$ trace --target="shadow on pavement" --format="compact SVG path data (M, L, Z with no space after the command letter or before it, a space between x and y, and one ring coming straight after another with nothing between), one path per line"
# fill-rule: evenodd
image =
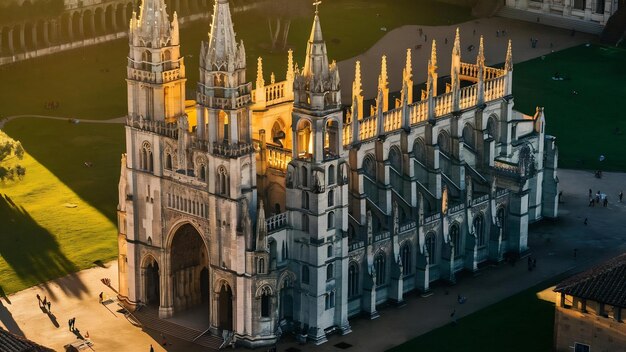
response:
M24 336L23 332L17 323L14 319L11 312L7 309L0 300L0 319L8 331L12 332L12 333L20 336Z

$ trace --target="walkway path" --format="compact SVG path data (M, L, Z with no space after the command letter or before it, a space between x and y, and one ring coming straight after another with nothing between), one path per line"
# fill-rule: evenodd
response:
M0 129L2 129L6 123L16 119L25 118L39 118L55 120L61 120L66 121L72 118L68 117L61 117L41 115L16 115L12 116L6 117L0 120ZM106 124L117 123L126 123L126 117L121 117L117 118L102 120L76 119L72 119L81 123L102 123Z
M304 351L341 351L334 345L340 342L352 343L354 351L382 351L449 322L449 315L459 293L469 298L457 313L460 318L564 272L581 270L596 262L626 251L626 234L623 230L623 220L626 216L626 203L616 203L618 193L626 184L626 173L605 173L602 179L595 178L592 173L583 171L559 170L559 177L564 196L559 219L531 226L529 245L538 262L536 270L528 272L523 262L513 267L504 264L484 269L475 277L461 277L453 287L434 287L432 296L425 298L412 294L407 297L407 305L401 309L392 308L382 309L377 320L351 319L353 332L349 335L331 337L328 343L318 346L311 345L299 346L287 339L279 346L281 351L293 346ZM108 268L96 268L82 271L69 278L60 279L10 295L0 306L0 325L22 333L27 337L56 349L77 339L67 328L67 319L76 316L76 326L83 335L88 331L96 351L148 351L151 343L158 352L164 350L158 346L159 334L151 331L147 333L129 323L113 304L105 306L98 303L98 294L102 291L110 298L116 294L99 281L104 277L110 278L113 286L117 287L117 262L112 262ZM589 208L587 198L589 188L607 193L610 201L608 208L599 207ZM52 310L59 327L37 307L36 293L52 300ZM192 352L201 350L199 346L168 338L173 345L167 347L168 351ZM76 297L61 288L77 284L84 285L86 294ZM573 257L573 248L579 249L577 258ZM582 225L585 217L589 219L589 226Z

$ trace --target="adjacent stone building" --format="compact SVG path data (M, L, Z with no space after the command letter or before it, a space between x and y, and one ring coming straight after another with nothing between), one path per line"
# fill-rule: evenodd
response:
M385 56L382 60L376 101L368 105L362 95L360 64L356 64L351 103L342 104L338 65L328 58L319 15L315 13L303 67L296 64L290 51L285 81L266 83L259 57L255 88L246 79L245 43L236 40L228 0L216 0L208 40L200 47L200 73L195 104L185 101L185 64L180 54L177 15L170 21L163 0L144 0L139 16L132 15L129 34L127 152L122 158L119 197L119 265L120 297L130 305L154 307L163 319L174 317L179 323L192 314L215 334L232 331L239 344L252 347L273 344L284 329L319 344L332 332L350 333L349 318L360 314L377 317L377 305L386 302L402 303L406 291L427 291L434 280L454 281L458 271L476 271L483 263L500 261L527 251L528 223L558 216L557 150L554 137L545 134L545 116L540 107L532 117L513 110L511 44L502 68L486 67L482 42L474 62L462 62L460 32L455 37L449 84L438 88L437 51L433 42L426 89L415 93L410 49L406 54L401 99L391 99Z
M621 255L591 269L559 283L554 290L557 294L555 322L555 352L588 352L592 351L621 352L626 351L626 325L623 320L626 312L626 254Z

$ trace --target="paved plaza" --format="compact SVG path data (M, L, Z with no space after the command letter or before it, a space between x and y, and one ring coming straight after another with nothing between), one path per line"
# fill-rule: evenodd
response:
M559 220L532 225L529 243L533 256L537 258L537 268L529 273L523 262L515 266L503 264L482 269L475 277L463 275L456 285L450 287L441 285L434 288L432 296L423 298L416 294L407 295L405 308L383 308L377 320L351 319L352 333L345 336L333 336L322 346L306 345L296 347L304 351L339 351L335 344L345 342L354 346L350 350L382 351L447 323L458 293L469 298L467 303L457 310L457 316L462 317L564 272L575 272L626 250L626 233L623 229L623 220L626 216L626 207L617 201L617 195L626 185L626 174L606 173L598 180L591 172L583 171L559 170L559 179L563 194ZM99 280L110 277L113 288L117 287L117 263L113 262L101 267L87 270L22 291L0 301L0 325L14 332L57 350L62 350L62 346L77 340L77 335L86 337L88 332L95 351L149 351L151 343L157 351L199 351L203 349L189 343L167 337L169 344L164 350L159 344L161 337L155 331L146 331L134 326L119 312L116 304L99 304L98 294L103 291L106 300L115 297L115 292ZM568 31L523 22L494 18L474 21L460 25L463 47L478 43L478 36L482 33L486 35L485 46L488 64L504 60L507 39L513 39L515 62L521 61L588 41L592 37L579 33L572 37ZM426 74L426 63L430 53L430 44L418 35L418 26L406 26L393 31L368 51L358 57L339 63L344 87L351 87L355 59L362 60L364 71L379 72L381 54L388 54L391 90L399 90L401 69L404 65L406 48L413 48L414 76L415 82L424 81ZM439 73L444 77L449 70L450 53L455 26L443 27L423 27L428 40L435 38L439 44ZM588 191L591 187L594 193L599 190L609 196L608 207L588 207ZM372 98L376 85L376 75L368 74L364 84L366 98ZM38 307L37 294L52 301L51 315ZM68 330L68 319L76 317L76 334ZM279 346L280 351L296 345L287 338ZM529 42L531 36L539 39L539 48L531 50ZM476 53L463 50L464 61L473 61ZM496 37L495 32L506 28L507 37ZM582 224L586 217L589 225ZM577 248L577 258L572 254Z

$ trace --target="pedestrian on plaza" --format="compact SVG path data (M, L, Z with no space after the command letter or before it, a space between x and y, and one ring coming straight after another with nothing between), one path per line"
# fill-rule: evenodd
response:
M535 258L534 257L532 263L533 269L536 268L537 263L537 259Z
M619 202L622 202L623 197L623 193L621 190L618 196L619 196Z
M99 303L102 303L103 301L103 292L100 292L99 295Z
M164 346L168 345L167 344L167 341L165 336L162 332L160 335L161 337L163 347Z
M49 301L47 302L48 312L51 312L51 302Z
M73 331L72 324L72 320L71 317L68 321L68 327L70 331Z
M476 29L473 29L473 34L475 37L476 33Z
M589 205L587 206L591 207L594 207L595 203L594 199L590 197L589 201Z
M70 320L72 320L72 330L75 330L75 324L76 318L74 317Z
M89 333L90 332L86 331L85 338L89 338Z
M529 256L527 261L527 265L528 271L532 271L532 260L530 256Z
M498 29L496 32L496 37L499 37L500 36L500 32Z
M453 309L453 311L450 315L450 316L452 319L453 324L457 325L456 313L456 309Z
M592 195L592 189L589 189L589 196L591 199Z
M586 217L584 220L584 225L587 226L588 224L588 220Z
M605 197L603 201L603 206L606 207L608 206L608 197Z
M38 300L38 304L41 308L41 298L39 294L36 295L36 296Z
M42 305L44 309L46 309L47 303L47 298L45 295L44 298L42 302Z
M150 349L149 352L154 352L154 349L152 345L150 345Z
M447 46L448 42L448 38L446 37L444 41L444 42Z

